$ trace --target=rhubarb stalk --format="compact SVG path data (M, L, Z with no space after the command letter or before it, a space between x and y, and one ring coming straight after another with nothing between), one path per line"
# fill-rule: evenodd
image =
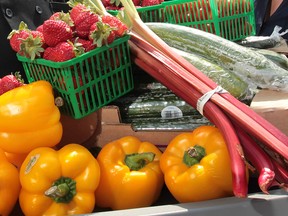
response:
M233 184L233 192L236 197L247 197L247 182L246 169L244 161L244 157L241 146L232 124L227 117L216 105L209 101L205 104L204 116L212 122L221 132L223 136L226 141L228 150L231 158L231 164ZM156 79L161 82L170 89L177 95L183 99L192 106L195 107L198 100L202 95L190 86L183 82L182 78L174 75L169 68L169 63L163 62L159 59L153 57L144 52L142 49L146 50L149 49L149 44L145 44L145 48L137 48L137 45L141 46L142 44L134 44L130 41L130 46L132 51L137 57L134 61L137 65L143 69ZM154 52L158 51L150 46Z

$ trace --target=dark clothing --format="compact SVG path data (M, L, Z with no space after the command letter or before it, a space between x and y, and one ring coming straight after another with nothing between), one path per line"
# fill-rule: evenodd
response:
M1 13L0 20L0 39L1 43L0 54L0 77L1 77L12 72L20 71L22 76L25 78L25 76L22 65L17 59L15 51L12 50L10 46L9 41L7 38L8 34L14 29L18 29L20 21L23 21L27 24L29 29L34 29L41 24L52 15L54 9L56 11L61 11L62 6L64 5L64 9L68 8L66 3L61 3L45 0L0 0Z
M273 31L275 26L277 25L283 28L280 32L285 31L288 27L288 0L283 0L283 1L279 7L271 17L269 17L270 12L269 1L272 1L270 0L254 0L255 11L256 29L256 34L259 36L270 36ZM281 36L287 40L288 40L288 34Z

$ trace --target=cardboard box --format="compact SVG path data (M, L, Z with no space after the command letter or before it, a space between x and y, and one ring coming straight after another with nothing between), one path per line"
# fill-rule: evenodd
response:
M288 113L288 94L287 92L283 92L268 90L260 90L255 96L250 106L254 111L267 120L287 135L288 135L288 117L287 119Z
M96 145L100 147L112 141L120 138L124 136L134 136L138 137L142 141L147 141L152 143L156 145L161 149L165 148L172 139L177 135L185 131L134 131L131 126L131 125L126 123L122 123L121 120L120 112L117 106L106 106L99 110L98 117L98 125L96 135Z

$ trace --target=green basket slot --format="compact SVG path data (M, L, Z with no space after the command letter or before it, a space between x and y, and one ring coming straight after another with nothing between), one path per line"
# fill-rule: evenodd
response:
M167 22L166 17L164 9L163 3L160 4L152 6L140 7L135 10L137 10L140 17L143 22ZM117 16L119 12L120 14L121 12L121 10L108 10L108 12L114 16Z
M17 55L18 60L22 63L29 83L39 80L45 80L50 82L53 87L55 94L55 98L60 97L63 101L63 106L60 107L60 111L71 116L76 119L79 119L90 114L95 111L127 93L134 88L130 55L130 50L128 45L129 35L118 39L108 46L100 47L68 61L62 62L54 62L43 59L37 59L33 61L20 55Z
M200 29L204 31L212 33L232 41L240 40L249 36L256 34L255 29L254 0L240 0L228 1L210 0L206 1L202 0L172 0L163 2L167 22L170 23L182 25ZM234 2L234 4L228 3L230 2Z

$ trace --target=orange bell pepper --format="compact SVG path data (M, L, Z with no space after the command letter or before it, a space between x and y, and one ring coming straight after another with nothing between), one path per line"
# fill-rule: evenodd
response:
M12 211L18 199L20 189L19 172L15 166L8 161L4 152L1 148L0 151L0 201L0 215L3 216L8 216Z
M97 157L97 161L99 162L101 174L100 182L95 194L96 198L96 204L100 207L106 207L115 210L150 206L152 204L158 199L164 184L164 178L159 165L159 161L162 154L160 150L153 144L148 142L142 142L134 136L126 136L122 138L106 144L100 151Z
M60 121L60 113L58 108L54 103L53 89L50 83L46 81L37 81L30 84L24 85L9 91L0 96L0 142L0 146L5 152L14 153L28 153L33 149L37 147L44 146L52 147L59 143L62 137L62 125Z
M200 126L190 133L182 133L177 136L169 143L160 160L160 165L163 172L167 187L176 200L182 203L187 202L201 201L206 200L229 196L233 195L232 177L229 152L228 152L225 141L220 131L216 127L210 126Z
M95 203L95 191L98 185L100 176L100 171L98 163L94 156L84 146L77 144L68 144L60 149L58 151L48 147L40 147L35 149L30 152L24 161L20 169L20 181L22 186L19 197L19 201L21 209L26 216L52 215L57 216L91 213L94 209Z

